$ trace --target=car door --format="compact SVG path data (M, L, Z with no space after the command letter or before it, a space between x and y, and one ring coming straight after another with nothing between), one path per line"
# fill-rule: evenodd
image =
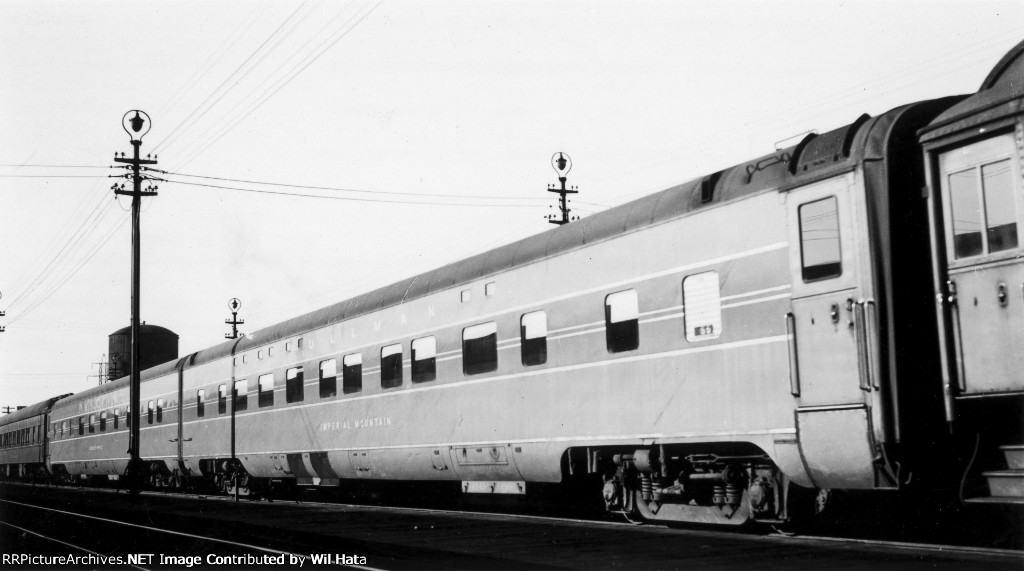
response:
M870 247L863 185L858 178L858 170L788 191L786 197L790 247L790 267L793 290L791 312L785 316L791 355L791 389L797 401L797 425L801 452L815 485L824 488L873 488L881 485L876 471L877 443L884 438L883 415L878 366L878 315L873 296Z
M947 288L955 302L951 308L959 394L975 396L1024 390L1024 258L1021 246L1020 224L1024 217L1024 196L1020 160L1012 131L994 137L948 150L939 154L939 172L942 197L946 247Z

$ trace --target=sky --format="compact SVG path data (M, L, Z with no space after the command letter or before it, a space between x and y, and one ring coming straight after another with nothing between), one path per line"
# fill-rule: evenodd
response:
M909 102L975 91L997 60L1024 37L1024 2L842 1L377 1L0 1L0 311L0 406L24 405L95 386L111 333L130 324L130 203L111 192L114 154L132 150L120 120L128 110L142 109L153 119L141 153L158 155L158 195L142 202L141 320L178 333L180 356L218 344L230 330L228 300L241 299L242 331L249 332L547 229L557 196L545 190L558 179L549 162L560 151L572 157L573 214L583 217L764 154L810 130L826 131Z

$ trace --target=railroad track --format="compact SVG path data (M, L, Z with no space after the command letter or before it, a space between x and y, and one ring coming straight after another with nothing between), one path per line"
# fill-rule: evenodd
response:
M308 555L320 545L337 541L375 556L366 564L349 566L368 569L424 568L424 561L446 561L444 566L457 568L504 567L551 567L574 568L576 553L589 554L595 547L590 537L600 537L598 546L628 537L628 544L675 545L691 543L706 551L708 544L752 559L747 564L771 553L811 555L830 565L829 556L859 561L879 559L889 567L893 561L932 562L936 567L980 564L997 568L1019 569L1024 563L1024 552L1010 549L784 533L751 534L717 529L682 528L544 515L499 513L491 511L430 508L319 501L249 501L233 507L233 498L198 494L144 492L140 502L147 504L147 516L166 522L158 524L133 520L125 494L109 489L59 489L66 502L75 507L52 507L39 498L24 500L0 499L5 515L13 508L38 511L60 521L86 520L110 530L123 528L185 540L190 553L261 553L291 556ZM491 542L487 530L492 530L499 540L514 533L531 538L530 543L551 541L560 545L555 555L543 558L544 565L535 565L525 552L510 553L508 559L495 558L486 546ZM224 521L236 522L252 518L250 527L269 526L285 530L317 528L320 532L302 544L274 542L275 534L249 528L236 530L237 536L217 537L200 529L222 529ZM91 552L102 552L94 546L46 530L68 528L68 524L35 528L31 523L2 521L4 525ZM176 513L213 513L213 523L154 516L167 508ZM694 557L695 550L669 551L660 554L652 564L654 569L678 562L676 557ZM120 506L115 513L96 515L88 507L116 504ZM352 522L367 523L369 541L359 533L353 533ZM403 556L393 560L381 557L393 549ZM449 565L452 551L461 559L453 566ZM635 565L633 552L623 561ZM199 503L208 506L197 510L192 505ZM782 555L779 560L791 560L792 555ZM21 486L23 492L32 492L30 486ZM167 541L168 549L175 549L173 541ZM327 521L331 529L320 529Z

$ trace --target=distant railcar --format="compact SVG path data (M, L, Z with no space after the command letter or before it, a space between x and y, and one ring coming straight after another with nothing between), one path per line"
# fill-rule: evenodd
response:
M18 410L10 414L0 417L0 477L11 479L45 479L49 473L47 466L49 449L48 448L47 427L50 426L49 415L55 402L71 395L65 394Z
M1001 61L976 95L913 103L804 140L786 149L233 340L144 372L139 416L142 454L153 485L180 486L203 480L225 491L258 492L276 481L335 487L349 480L457 481L465 493L521 493L536 483L566 482L600 493L609 509L652 520L738 523L786 520L796 489L900 490L909 487L948 491L969 470L968 491L989 501L1022 502L1021 407L1024 385L1024 269L1018 230L1024 218L1024 47L1022 42ZM127 466L127 380L123 379L56 402L49 420L50 471L72 475L118 475Z

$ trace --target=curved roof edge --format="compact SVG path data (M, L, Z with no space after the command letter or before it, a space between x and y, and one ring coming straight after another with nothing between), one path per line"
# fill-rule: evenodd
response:
M88 389L84 391L70 395L65 395L66 398L57 406L61 407L73 404L96 396L102 394L123 388L129 384L130 378L126 376ZM185 358L179 358L144 370L140 372L140 378L142 382L173 372Z
M1010 50L996 65L986 78L978 92L967 97L959 103L952 106L937 117L928 125L919 130L920 139L923 144L928 144L951 135L978 128L988 123L1001 120L1020 111L1024 103L1024 40Z
M18 410L7 415L0 417L0 426L2 426L39 415L48 412L56 401L71 396L71 393L60 395Z
M994 67L986 77L978 91L983 91L993 87L1002 80L1005 74L1012 66L1018 58L1024 57L1024 39L1007 52Z

